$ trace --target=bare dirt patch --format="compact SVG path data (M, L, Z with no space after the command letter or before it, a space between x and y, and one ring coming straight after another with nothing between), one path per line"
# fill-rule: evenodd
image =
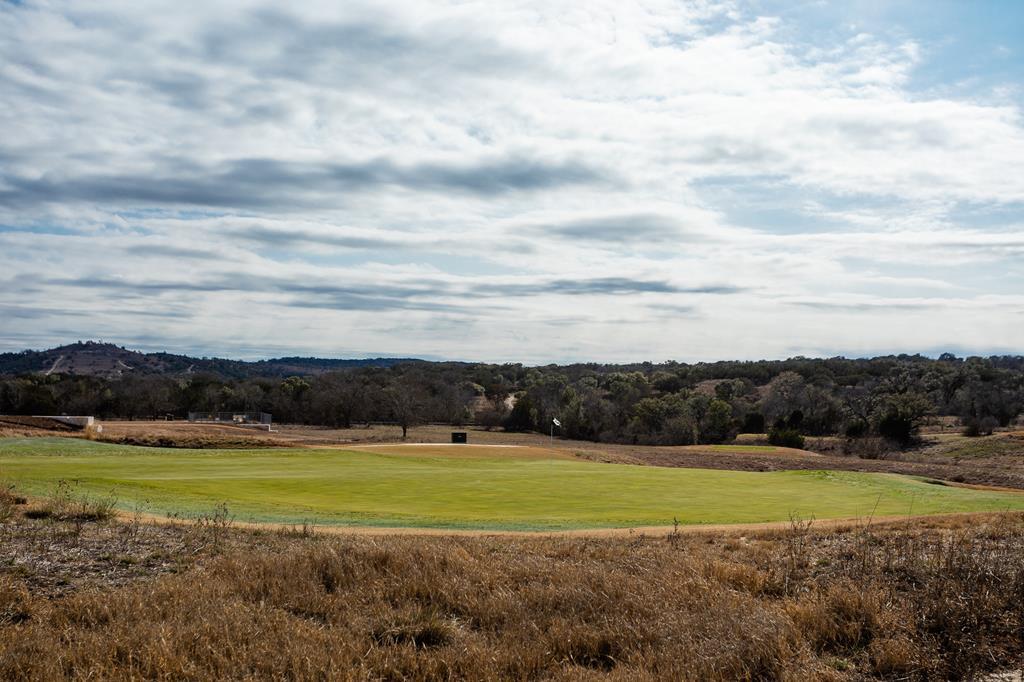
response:
M1003 513L983 512L955 512L951 513L912 516L900 515L831 519L796 519L778 522L669 525L534 531L413 527L345 526L306 524L306 528L321 535L388 537L392 536L465 537L518 537L527 538L562 537L593 538L633 538L649 536L682 535L744 535L781 532L791 529L795 523L811 525L818 531L848 531L859 528L872 527L880 529L902 527L912 524L928 527L962 527L971 523L987 523L1002 517ZM123 512L117 515L121 521L184 528L201 528L209 524L208 518L170 517L156 514ZM230 524L232 528L257 532L294 532L302 526L292 523L256 522L232 520Z
M59 421L42 417L0 415L0 437L21 437L82 435L82 429Z
M103 431L94 438L100 441L131 445L158 447L193 448L226 448L277 447L291 445L287 440L254 428L224 424L213 424L167 421L102 421Z
M31 519L20 513L6 523L0 524L0 544L3 548L3 555L0 559L0 574L15 578L34 594L51 597L94 586L112 587L177 571L203 549L200 543L188 541L195 536L195 529L174 528L161 524L145 524L127 514L123 523L81 523Z

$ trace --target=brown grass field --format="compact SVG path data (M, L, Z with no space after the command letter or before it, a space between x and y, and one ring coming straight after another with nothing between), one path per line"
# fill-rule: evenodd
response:
M63 501L58 514L52 501L29 502L4 486L0 491L0 680L114 679L475 680L738 680L985 679L1024 667L1024 513L978 514L879 521L777 524L769 528L739 527L568 534L400 533L235 524L226 508L189 523L156 523L140 513L124 515ZM832 454L721 448L656 448L554 440L559 456L647 465L746 469L837 468L925 473L949 480L1024 485L1022 457L1013 434L969 440L944 435L902 460L864 460ZM175 423L106 423L103 437L122 442L161 440L175 446L336 445L387 451L399 438L398 428L333 430L286 426L273 433ZM551 456L547 437L471 430L470 440L486 451L513 443L518 456ZM449 426L412 429L410 441L447 443ZM13 436L56 434L21 425L7 430Z
M541 679L678 680L789 679L967 679L1020 666L1024 621L1024 517L1015 514L946 518L819 528L799 523L773 531L643 535L604 538L555 536L501 537L327 535L307 527L276 530L236 528L224 517L184 526L150 525L137 519L93 522L27 519L17 505L0 529L6 560L0 576L0 680L100 679L351 679L470 680Z

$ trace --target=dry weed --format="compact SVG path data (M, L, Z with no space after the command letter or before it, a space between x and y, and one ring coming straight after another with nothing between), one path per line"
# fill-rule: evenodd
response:
M119 586L81 589L55 599L34 595L15 579L0 579L0 679L406 679L419 680L640 679L719 680L908 678L967 679L1018 660L1024 650L1024 539L1020 515L985 524L929 523L820 530L799 522L788 530L749 536L701 537L677 533L661 538L380 537L249 531L232 527L225 509L216 522L176 531L176 547L186 549L188 533L206 532L205 549L189 557L181 573ZM130 542L131 533L112 535Z

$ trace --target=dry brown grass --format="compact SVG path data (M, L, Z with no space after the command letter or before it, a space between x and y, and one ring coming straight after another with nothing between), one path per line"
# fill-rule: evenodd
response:
M1004 515L822 530L801 522L769 533L609 538L406 537L328 536L297 528L284 533L238 529L212 515L208 523L190 527L150 527L138 522L91 524L75 533L69 523L17 517L0 526L4 547L16 549L15 563L0 568L0 678L5 679L664 679L856 679L875 676L929 679L964 679L1020 662L1024 645L1024 516ZM111 569L83 582L76 577L107 562ZM69 581L57 590L53 565L57 562ZM145 562L154 555L162 558L145 571Z
M0 479L0 522L4 522L10 519L15 513L17 505L21 505L26 504L27 499L17 493L14 485Z
M27 517L37 519L51 519L76 522L105 521L114 518L117 499L113 494L98 496L79 491L76 484L65 480L57 481L52 491L35 506L25 511Z
M73 425L64 423L54 419L44 417L0 415L0 426L5 427L19 427L38 430L66 433L81 431L81 428Z
M197 448L229 448L274 447L290 444L266 432L252 428L225 424L211 424L165 421L104 421L102 425L102 431L93 435L95 440L120 444L154 447Z

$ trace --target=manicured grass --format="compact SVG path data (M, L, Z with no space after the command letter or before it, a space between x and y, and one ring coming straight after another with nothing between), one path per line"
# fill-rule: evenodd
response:
M964 511L1024 509L1024 495L936 485L897 475L825 471L749 472L611 465L572 460L516 457L513 448L504 453L485 449L479 458L462 448L458 457L418 453L412 446L403 453L325 449L171 450L114 445L67 439L0 439L0 479L6 479L30 494L43 495L61 479L76 481L82 491L97 495L114 491L122 508L131 509L140 504L150 513L202 514L224 501L238 520L297 522L308 520L323 524L496 529L558 529L668 525L677 517L682 524L784 521L791 517L837 518Z

